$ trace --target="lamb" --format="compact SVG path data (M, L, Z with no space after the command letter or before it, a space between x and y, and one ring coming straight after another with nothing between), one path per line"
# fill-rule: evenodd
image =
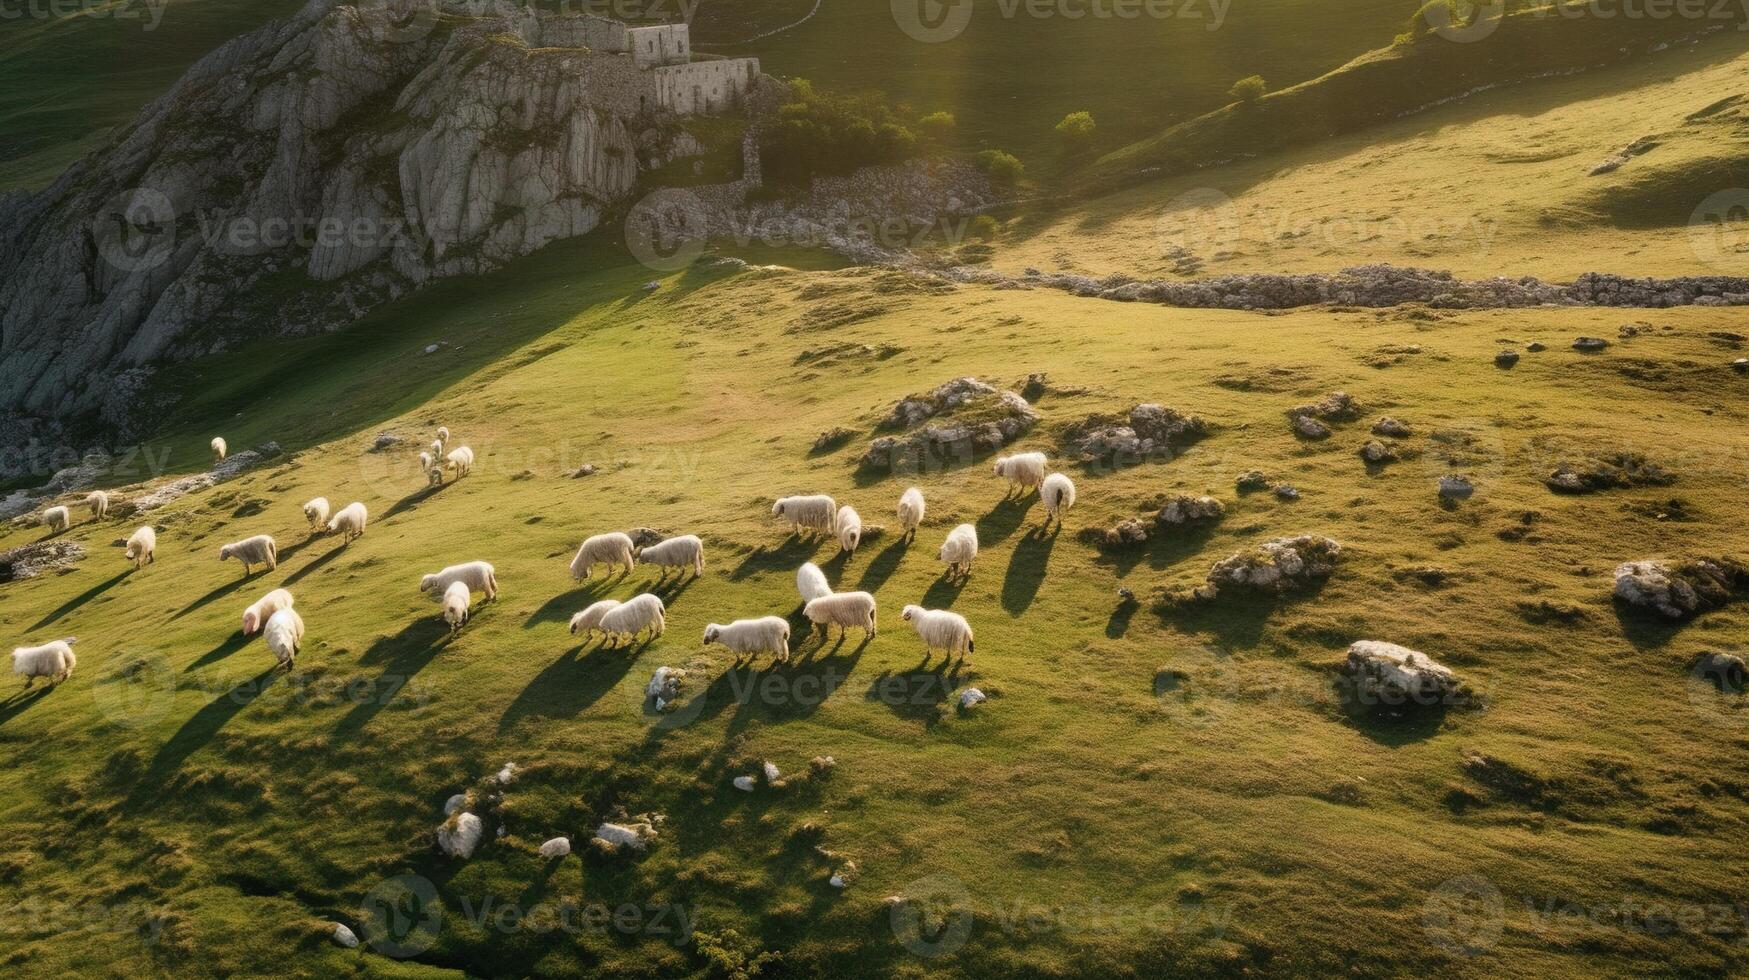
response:
M451 583L458 582L466 583L470 590L484 593L488 600L495 599L498 593L498 584L496 580L494 567L483 559L445 567L440 572L422 576L419 591L441 597Z
M587 638L599 629L602 617L621 604L619 600L603 599L592 604L574 615L570 622L570 632L574 635L580 632Z
M602 616L599 627L604 634L617 640L621 637L634 639L647 629L653 636L659 636L665 631L665 606L659 597L650 593L643 593L622 603Z
M913 538L922 521L925 513L925 500L922 491L916 487L911 487L904 492L898 502L897 513L902 535Z
M912 624L914 629L925 644L927 652L932 654L939 649L948 655L956 655L961 658L973 652L974 644L973 632L966 619L959 614L944 610L928 610L916 605L906 605L902 612L902 619Z
M453 469L458 479L469 474L475 459L473 451L468 446L459 446L442 457L444 469Z
M831 595L832 591L825 575L819 567L809 561L799 568L797 574L797 589L804 603L823 596Z
M85 502L91 513L93 520L101 520L106 516L110 502L108 494L104 491L98 490L90 493L87 497Z
M48 526L54 534L66 531L70 526L71 520L69 508L65 506L57 506L46 509L41 516L41 523Z
M862 629L868 637L873 638L876 630L876 605L874 597L869 593L861 591L841 593L836 593L811 600L805 604L803 612L807 619L820 628L823 637L829 635L830 626L839 626L841 638L853 626Z
M291 670L305 633L305 625L299 614L291 608L281 608L268 619L264 631L264 639L270 651L275 655L278 665Z
M805 530L830 533L837 513L837 506L833 498L827 495L791 496L778 499L772 507L772 516L787 520L795 531Z
M719 643L736 654L752 656L762 652L771 652L778 662L787 662L789 655L788 643L791 632L788 622L779 616L767 616L755 619L738 620L726 625L708 624L703 635L704 645Z
M47 677L52 685L70 678L77 661L71 646L76 642L77 637L69 637L36 647L17 647L11 652L13 673L26 677L25 689L30 689L37 677Z
M311 536L320 533L325 529L331 513L329 501L324 497L316 497L304 504L302 508L303 513L309 526Z
M947 574L950 578L958 574L969 575L972 562L978 554L978 542L976 528L970 524L960 524L949 533L939 552L939 560L948 565Z
M155 530L150 526L141 526L127 539L125 557L135 563L136 568L155 561L154 555L156 540Z
M854 554L862 535L862 523L859 515L849 504L838 509L833 522L833 534L838 540L842 551Z
M450 582L443 595L443 617L450 627L452 635L460 630L469 618L469 610L471 599L471 594L467 584L461 581Z
M667 568L692 565L695 577L701 576L704 568L704 551L701 539L695 535L680 535L643 548L634 548L634 555L638 563L661 566L665 576Z
M264 564L269 572L277 568L277 545L270 535L258 535L220 547L220 561L235 558L243 563L246 578L250 573L251 565Z
M339 531L343 537L343 543L348 543L365 532L367 521L367 511L364 504L355 501L340 510L326 525L327 532L332 533Z
M1041 452L1028 452L998 458L994 463L993 470L995 474L1008 480L1010 485L1010 494L1016 488L1027 491L1038 487L1045 478L1048 462L1046 456Z
M226 441L223 437L214 437L209 444L216 463L221 462L228 456L228 447Z
M242 631L245 636L250 636L259 631L265 623L271 619L274 614L283 609L291 609L294 605L294 596L286 589L274 589L245 609L242 619Z
M623 566L628 574L634 566L635 560L634 544L630 536L622 532L610 532L589 537L582 543L570 564L570 571L574 580L581 581L590 577L592 566L599 563L616 567Z
M1061 473L1053 473L1046 477L1040 487L1040 496L1047 514L1046 521L1047 525L1054 519L1061 528L1064 513L1073 506L1076 500L1076 489L1070 478Z

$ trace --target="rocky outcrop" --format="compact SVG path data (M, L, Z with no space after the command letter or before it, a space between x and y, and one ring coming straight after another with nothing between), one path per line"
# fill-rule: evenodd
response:
M56 540L29 544L0 553L0 584L32 578L47 571L70 568L84 558L86 553L80 545L71 541Z
M1342 551L1341 545L1332 539L1315 535L1269 540L1250 550L1237 553L1216 563L1209 572L1206 584L1195 591L1195 599L1214 599L1222 589L1235 587L1257 591L1281 593L1288 592L1327 578L1333 573Z
M1425 707L1444 704L1462 688L1454 672L1421 652L1387 642L1363 640L1350 645L1342 672L1350 679L1364 704L1398 706L1410 705Z
M1654 611L1669 619L1680 620L1723 606L1749 585L1749 570L1734 560L1723 558L1697 558L1677 563L1658 560L1646 560L1624 563L1616 568L1613 594L1616 599L1630 606Z
M967 463L1009 444L1031 429L1038 421L1038 412L1014 391L1000 391L974 378L959 378L922 395L914 395L900 401L882 423L883 427L912 427L927 422L931 423L902 435L878 437L858 460L862 469L879 472L904 473L929 472Z

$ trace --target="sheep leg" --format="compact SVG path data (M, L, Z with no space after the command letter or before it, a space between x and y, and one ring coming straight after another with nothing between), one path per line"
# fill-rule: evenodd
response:
M27 690L31 689L35 679L34 675L26 676L26 681L23 689Z

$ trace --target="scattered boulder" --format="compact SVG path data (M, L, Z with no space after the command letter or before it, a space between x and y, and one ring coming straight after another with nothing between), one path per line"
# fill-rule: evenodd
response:
M811 452L817 454L827 452L840 447L856 435L856 431L845 427L835 427L820 433L811 447Z
M1610 342L1602 338L1590 337L1580 337L1575 340L1572 345L1574 349L1584 352L1594 352L1603 350L1610 346Z
M961 710L967 710L988 700L987 696L979 688L971 687L962 691L957 698L957 704Z
M0 553L0 584L33 578L45 572L70 568L84 558L86 554L80 544L67 540L54 540L28 544Z
M973 377L963 377L946 382L926 394L908 396L897 403L882 424L885 429L909 429L934 416L948 412L977 398L995 395L997 391L994 387Z
M334 942L344 948L356 948L359 944L359 939L349 927L342 923L335 923L331 935Z
M1329 394L1317 402L1299 406L1289 410L1287 414L1292 418L1309 415L1331 422L1344 422L1351 421L1359 417L1363 409L1353 398L1344 392L1336 391Z
M1562 463L1543 481L1551 490L1562 493L1580 494L1604 490L1642 486L1667 486L1676 481L1674 475L1657 463L1638 453L1630 452L1620 452L1594 458L1582 468L1570 463Z
M650 842L659 837L656 827L661 817L647 817L623 823L603 822L597 829L591 843L606 853L637 852L647 851Z
M1632 323L1623 325L1618 328L1618 338L1627 339L1639 336L1643 333L1651 330L1651 325L1643 323Z
M1732 559L1718 558L1696 558L1678 563L1656 560L1642 560L1620 564L1615 571L1614 597L1630 606L1653 610L1670 619L1680 620L1723 606L1749 583L1749 570Z
M1292 485L1283 483L1278 485L1274 488L1273 492L1277 499L1286 502L1298 501L1301 497L1300 491Z
M1520 359L1521 355L1515 350L1508 349L1497 352L1494 358L1494 362L1497 367L1504 368L1510 368L1516 365Z
M1224 515L1225 507L1219 500L1209 496L1199 496L1179 495L1167 501L1156 516L1156 524L1163 527L1219 521Z
M1749 358L1738 358L1732 362L1732 368L1738 373L1749 373Z
M1532 342L1526 345L1526 351L1533 353L1539 353L1547 350L1547 345L1540 342Z
M1381 418L1372 426L1372 434L1380 436L1394 438L1405 438L1411 434L1410 428L1404 423L1392 417L1386 416Z
M405 441L403 437L397 434L385 431L378 434L374 439L371 450L373 452L381 452Z
M1441 498L1450 500L1467 499L1475 493L1475 487L1471 478L1460 474L1448 474L1439 478L1438 485L1438 493Z
M1139 545L1146 542L1149 536L1149 530L1143 522L1133 517L1119 521L1116 525L1104 529L1093 527L1083 529L1079 536L1083 541L1106 550L1120 550Z
M1270 489L1273 480L1261 471L1253 470L1240 475L1235 482L1236 490L1242 494Z
M1399 460L1399 456L1394 446L1377 440L1370 440L1359 449L1359 454L1368 465L1381 465Z
M1295 434L1308 439L1323 439L1329 437L1333 430L1325 423L1311 415L1303 415L1292 418L1292 427Z
M686 676L686 671L661 665L654 671L651 681L646 685L645 694L647 698L652 699L657 711L661 711L679 696L680 687Z
M883 436L873 441L858 462L863 469L896 473L925 471L969 462L1019 438L1037 423L1039 416L1029 403L1013 392L999 392L970 378L959 380L977 387L954 387L958 381L935 390L929 401L913 398L902 402L884 424L891 425L895 418L926 420L944 410L936 402L953 407L956 416L903 436Z
M732 784L735 788L744 792L752 792L756 788L757 782L754 777L747 775L743 775L732 778Z
M565 837L557 837L544 842L538 849L539 856L545 859L552 859L561 858L571 853L571 841Z
M1195 598L1212 599L1225 587L1238 587L1260 591L1284 593L1332 575L1342 551L1341 545L1329 538L1315 535L1303 535L1297 537L1273 539L1249 550L1236 553L1214 564L1207 576L1207 584L1196 591Z
M571 478L581 478L593 475L597 472L597 467L593 464L584 464L570 474Z
M1155 404L1139 404L1125 418L1099 412L1065 429L1062 441L1067 452L1082 463L1100 463L1118 465L1127 460L1138 461L1160 455L1169 458L1179 449L1207 434L1209 427L1201 418Z
M1362 640L1350 645L1342 671L1356 685L1356 691L1370 704L1429 706L1444 703L1459 691L1460 685L1454 673L1424 653L1387 642Z
M446 855L464 860L470 859L483 834L483 824L480 818L471 812L461 811L452 814L436 831L437 845Z

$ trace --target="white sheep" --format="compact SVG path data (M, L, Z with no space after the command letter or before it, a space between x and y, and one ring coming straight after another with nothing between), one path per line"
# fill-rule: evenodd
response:
M596 564L605 564L615 567L622 567L629 573L634 566L635 560L634 544L630 536L623 532L610 532L588 537L580 546L570 564L570 571L574 580L580 581L590 577L592 566Z
M445 426L439 426L436 432L437 441L446 444L450 441L450 430Z
M835 593L808 601L803 608L804 616L812 623L820 628L823 637L828 636L831 626L839 626L841 638L851 626L862 629L868 637L874 637L876 629L876 605L874 597L869 592L857 592Z
M242 631L245 636L252 635L260 630L265 623L271 619L274 614L283 609L291 609L295 603L293 595L285 589L274 589L245 609L242 618Z
M914 630L924 642L929 653L940 650L949 655L963 656L973 653L974 643L973 632L966 619L959 614L945 610L928 610L916 605L906 605L902 612L902 618L913 625Z
M343 537L343 543L348 543L365 533L368 516L366 507L360 502L355 501L343 508L331 518L325 527L328 533L340 532Z
M461 446L443 455L443 468L447 470L453 470L457 479L469 474L475 461L474 452L467 446Z
M840 545L842 551L854 554L862 534L862 523L859 515L849 504L839 508L833 521L833 533Z
M223 460L228 456L228 446L224 437L215 437L210 441L210 447L216 463Z
M1076 502L1076 489L1069 477L1061 473L1052 473L1045 478L1040 487L1040 497L1046 512L1046 525L1054 519L1061 527L1063 516Z
M250 573L251 565L264 564L269 571L275 570L277 566L277 545L270 535L258 535L242 540L221 546L219 557L221 561L234 558L243 563L246 578Z
M939 560L948 565L947 573L950 578L958 574L969 575L972 562L977 556L979 547L976 529L972 524L960 524L949 533L939 552Z
M69 637L39 646L15 648L11 653L13 673L26 677L25 688L29 689L37 677L48 677L51 684L56 684L70 677L77 662L72 647L78 638Z
M109 508L110 500L106 492L99 490L89 493L85 502L94 520L102 520L106 515Z
M804 529L830 534L838 508L833 498L827 495L806 496L791 496L778 499L772 507L772 516L786 520L797 531Z
M156 536L154 528L150 526L141 526L127 539L125 557L139 567L155 561L154 555L156 542Z
M574 635L580 632L587 638L600 628L602 617L621 604L619 600L604 599L596 602L575 614L570 621L570 632Z
M1009 493L1018 487L1023 493L1039 486L1045 478L1048 462L1044 452L1028 452L1001 457L995 460L993 470L995 474L1008 480L1010 485Z
M71 520L69 508L65 506L56 506L46 509L41 516L41 523L49 527L51 532L58 533L66 531L70 526Z
M816 565L810 562L802 564L797 573L797 588L803 602L807 602L820 597L833 594L824 572Z
M633 549L637 563L662 567L664 576L667 568L692 566L695 577L701 576L704 569L704 551L701 539L695 535L680 535L646 547Z
M452 635L460 630L468 620L471 600L471 594L466 582L455 581L450 583L444 592L442 600L444 618L450 627Z
M291 670L305 633L305 625L299 614L292 608L283 608L273 614L267 621L264 630L264 639L269 650L275 655L278 665Z
M924 517L925 511L925 500L922 491L916 487L910 487L902 495L898 502L897 513L902 535L914 536Z
M708 624L702 637L705 645L720 643L735 654L752 655L764 652L772 653L778 662L787 662L789 655L789 641L791 630L787 621L777 616L767 616L754 619L738 620L726 625Z
M317 497L303 504L302 511L308 524L312 536L325 530L331 513L329 501L324 497Z
M428 485L433 486L440 485L443 480L443 469L438 463L438 459L428 452L419 452L418 459L420 469L427 477Z
M665 606L659 597L650 593L643 593L622 603L602 616L599 627L603 633L617 641L621 637L633 639L648 629L653 636L659 636L665 631Z
M429 453L434 458L443 458L445 455L445 440L440 437L432 442L429 447Z
M483 592L488 600L495 599L499 591L494 567L483 559L445 567L439 572L422 576L419 591L439 597L455 582L464 582L472 591Z

